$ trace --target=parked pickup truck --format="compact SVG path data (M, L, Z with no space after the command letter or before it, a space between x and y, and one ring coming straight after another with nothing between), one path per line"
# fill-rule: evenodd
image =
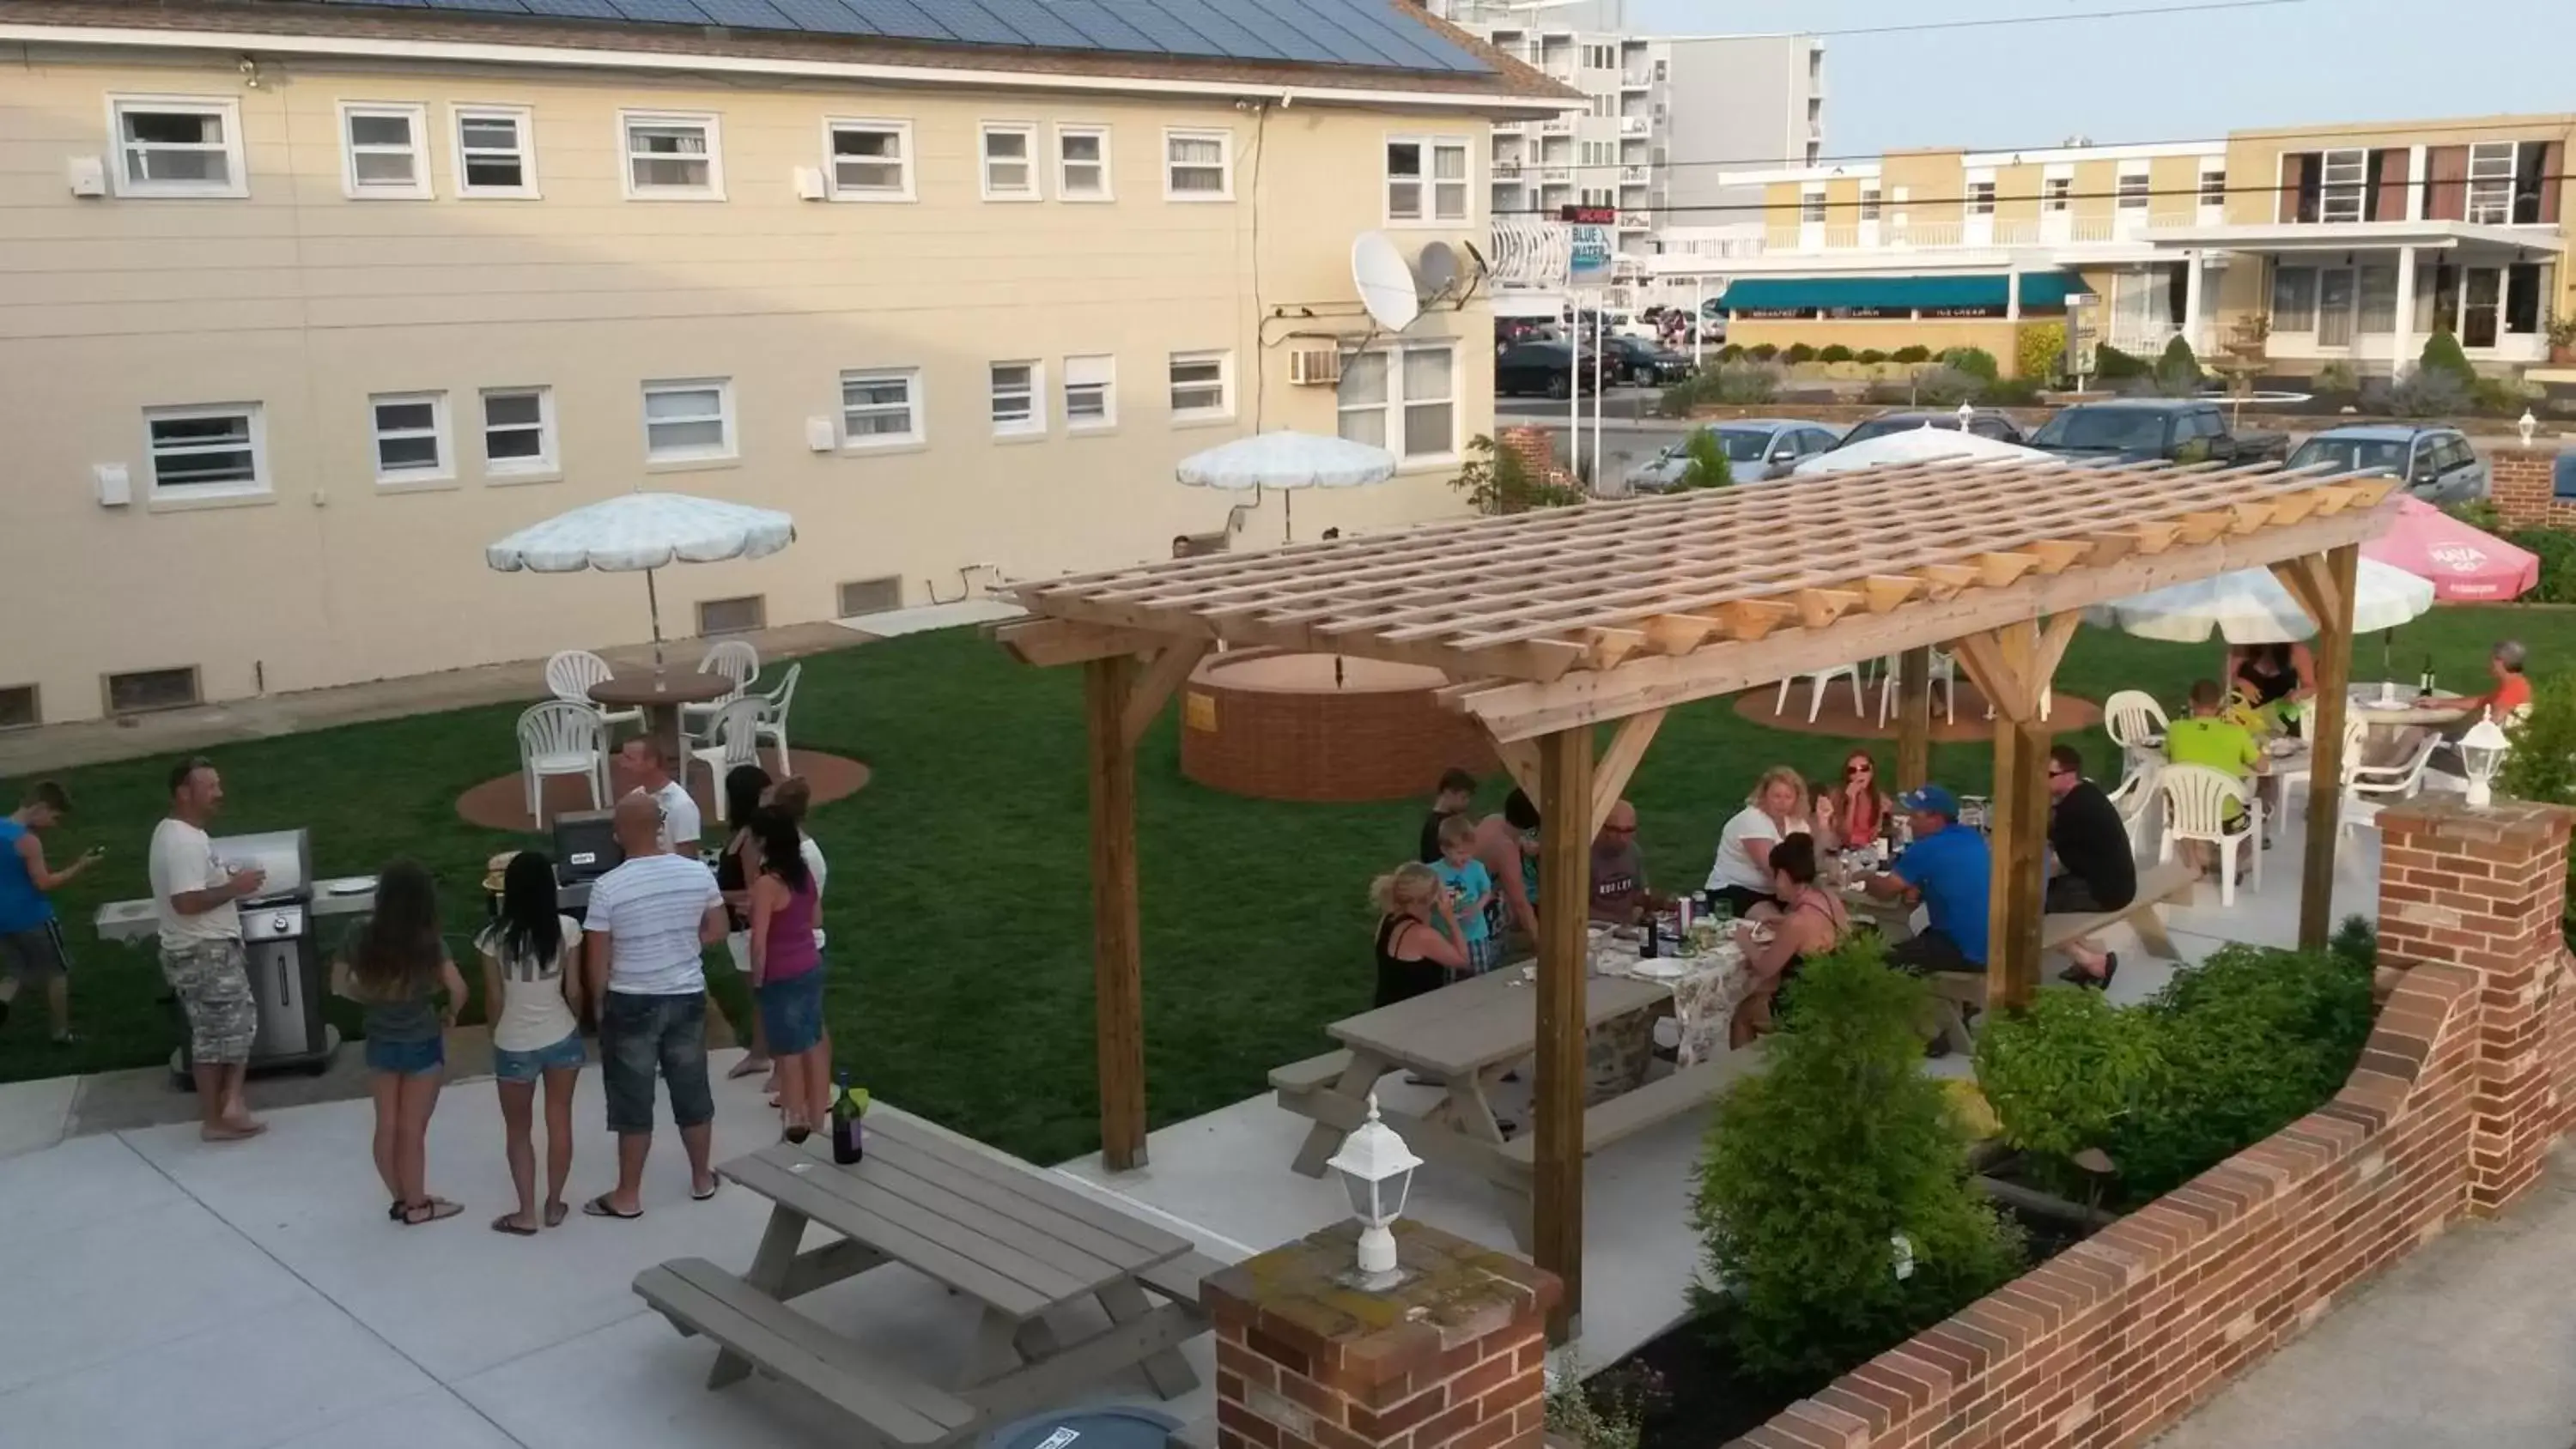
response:
M2071 458L2102 462L2124 462L2163 459L2187 463L2208 461L2247 462L2286 457L2289 437L2278 431L2232 433L2221 405L2197 399L2150 399L2140 398L2077 404L2061 410L2026 440L2030 447Z

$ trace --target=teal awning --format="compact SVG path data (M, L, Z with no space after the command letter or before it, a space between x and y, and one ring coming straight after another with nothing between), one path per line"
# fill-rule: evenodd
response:
M1729 312L1853 308L1897 309L2007 306L2010 285L2006 273L1903 276L1828 276L1793 278L1747 278L1732 282L1718 303ZM2061 307L2070 291L2082 291L2081 279L2061 271L2034 271L2020 274L2021 304L2026 308Z

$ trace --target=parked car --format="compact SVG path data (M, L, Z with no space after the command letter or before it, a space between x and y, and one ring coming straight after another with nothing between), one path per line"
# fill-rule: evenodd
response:
M1957 430L1960 425L1956 409L1948 411L1904 410L1884 413L1859 423L1842 436L1836 446L1847 446L1901 431L1930 427ZM1973 413L1967 430L1975 435L2016 444L2024 443L2023 432L2007 415L1993 409L1977 409Z
M1789 419L1745 419L1707 425L1699 430L1713 434L1726 454L1732 479L1740 484L1786 475L1798 462L1833 448L1838 438L1829 427L1809 421ZM1631 492L1660 493L1678 484L1688 468L1687 435L1633 468L1625 476Z
M2279 432L2234 433L2218 403L2194 399L2137 398L2079 404L2062 409L2031 436L2029 445L2064 457L2123 462L2151 460L2244 462L2283 458L2289 449L2287 435Z
M1593 358L1588 349L1580 352L1571 344L1562 341L1523 341L1508 346L1496 357L1494 389L1497 396L1538 394L1557 399L1570 398L1575 392L1592 390Z
M1693 365L1688 355L1645 339L1627 336L1613 336L1607 339L1604 363L1610 381L1637 386L1662 386L1681 381L1692 373Z
M2410 492L2430 502L2452 502L2482 499L2488 495L2490 479L2488 462L2478 456L2466 437L2454 428L2397 425L2349 425L2328 429L2303 442L2288 459L2292 468L2325 462L2338 471L2382 471L2401 478Z

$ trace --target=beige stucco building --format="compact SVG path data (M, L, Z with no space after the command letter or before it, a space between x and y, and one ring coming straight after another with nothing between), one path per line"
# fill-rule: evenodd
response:
M481 549L510 530L622 490L678 490L790 510L800 541L772 559L665 570L662 611L675 634L815 620L1169 551L1172 536L1224 530L1234 499L1175 485L1178 458L1256 429L1297 428L1382 441L1405 460L1392 484L1309 500L1298 529L1379 528L1460 509L1451 481L1466 440L1491 429L1491 323L1480 297L1437 302L1399 336L1371 329L1350 276L1352 237L1382 228L1406 251L1482 233L1491 121L1560 110L1566 91L1396 0L1316 0L1318 13L1395 63L1291 61L1221 37L1149 56L1086 46L935 42L267 0L138 6L0 1L0 228L0 428L11 441L0 558L18 622L0 644L0 722L81 720L118 705L233 698L638 641L646 630L639 577L495 575ZM1243 522L1237 547L1278 538L1276 496Z

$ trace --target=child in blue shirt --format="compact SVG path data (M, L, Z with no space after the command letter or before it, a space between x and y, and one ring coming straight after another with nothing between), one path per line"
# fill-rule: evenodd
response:
M1493 928L1488 912L1495 895L1492 877L1475 853L1475 826L1461 814L1445 818L1439 829L1440 858L1431 867L1442 883L1467 961L1469 974L1483 974L1499 964L1502 939Z

